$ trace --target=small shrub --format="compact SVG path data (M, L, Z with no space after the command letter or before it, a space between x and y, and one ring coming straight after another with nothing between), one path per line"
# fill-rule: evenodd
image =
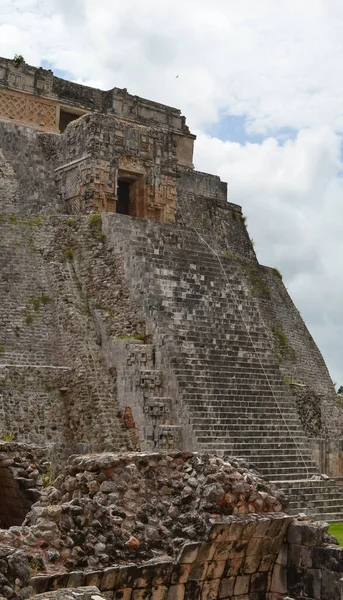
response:
M46 472L41 475L41 479L44 487L50 487L54 485L54 482L53 471L51 463L49 463L45 465L45 471Z
M252 289L252 294L255 298L256 297L264 295L268 296L270 295L270 291L269 286L261 279L254 282Z
M280 360L284 359L288 359L292 361L296 361L296 353L294 349L289 345L287 337L285 332L281 323L274 323L271 329L274 335L277 340L277 347L274 353L278 353L278 359Z
M0 353L4 353L5 351L5 346L4 345L0 345Z
M31 313L27 313L24 318L24 323L25 321L26 325L31 325L34 321L34 317Z
M75 219L71 218L67 218L69 219L66 219L65 223L70 226L74 225L75 223Z
M101 242L104 242L106 237L104 233L102 231L102 224L101 213L94 213L89 216L89 225L91 230L93 234L94 235L99 238Z
M73 248L68 248L64 250L64 258L69 261L72 261L74 256L74 252Z
M101 213L94 213L89 216L89 223L90 227L94 228L98 228L101 227L102 222L101 217Z
M22 64L25 63L24 57L20 54L15 54L13 58L13 61L16 67L17 67Z
M284 331L283 327L281 323L276 323L272 326L272 330L274 334L278 341L279 346L283 348L287 347L287 337Z
M30 300L30 301L32 304L35 312L38 312L40 307L40 298L38 297L32 297Z
M34 576L40 571L44 571L44 565L41 558L37 557L30 556L28 557L30 576Z
M241 213L237 211L233 211L232 213L232 217L234 221L241 223L246 223L246 217Z
M14 440L14 436L15 437L13 432L9 432L2 437L2 441L5 442L12 442Z
M282 276L281 272L277 269L276 268L272 268L271 270L273 274L281 280L282 280Z

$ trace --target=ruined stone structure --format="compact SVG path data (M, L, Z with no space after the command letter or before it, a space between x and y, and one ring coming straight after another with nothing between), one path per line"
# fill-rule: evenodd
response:
M229 462L238 455L290 497L289 514L304 511L316 519L343 520L342 409L323 359L286 290L278 270L258 264L240 206L227 201L227 186L218 177L193 170L193 138L179 110L138 98L116 88L105 93L54 77L52 72L0 58L0 437L20 444L44 446L54 471L59 472L68 456L107 452L183 451L215 454ZM294 598L309 594L307 566L284 563L277 585L274 574L283 537L279 536L263 587L258 569L236 575L248 579L220 584L222 574L200 580L217 580L189 591L184 580L170 575L156 586L165 588L151 598L234 598L256 600L280 598L294 582ZM0 481L6 481L7 498L14 498L15 511L4 513L5 526L16 525L33 501L40 497L42 484L35 490L26 460L22 476L0 457ZM148 584L128 578L121 596L122 584L101 584L103 576L67 578L63 575L56 587L96 585L110 598L143 598ZM229 503L234 516L261 513L243 494L241 512L232 497ZM23 542L22 530L11 538L9 555ZM322 568L332 573L327 563L317 564L316 591ZM37 464L32 470L38 482L45 468ZM208 545L205 528L196 543ZM335 574L333 598L339 597L339 583ZM37 593L50 590L50 586L33 588ZM55 497L63 504L77 499ZM329 543L318 534L318 545ZM99 494L96 483L89 494ZM283 515L285 530L290 519ZM100 568L113 568L105 561Z

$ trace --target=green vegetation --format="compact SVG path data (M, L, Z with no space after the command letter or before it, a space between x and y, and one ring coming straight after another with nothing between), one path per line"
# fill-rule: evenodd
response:
M101 213L97 212L98 213L94 213L89 216L89 225L93 234L99 237L100 241L104 242L106 237L104 233L102 233L102 224Z
M48 217L44 216L39 216L41 217L32 217L34 218L19 221L20 223L34 226L38 226Z
M30 313L26 313L25 318L24 316L24 321L26 325L30 325L32 324L34 320L34 316Z
M45 471L46 472L41 475L41 479L44 487L49 487L53 486L54 482L53 471L51 463L49 463L45 465Z
M282 325L280 322L277 322L272 325L271 329L276 339L277 343L276 347L273 352L278 359L278 360L287 359L294 361L296 358L296 354L294 349L289 345L287 337Z
M101 213L97 212L98 213L94 213L89 216L89 223L90 227L97 228L101 227Z
M69 219L66 219L65 223L70 226L74 225L75 223L75 219L71 218L67 218Z
M5 351L5 346L4 345L0 345L0 353L4 353Z
M250 282L252 286L251 290L253 297L266 296L270 296L270 290L268 284L264 280L262 276L258 265L254 263L240 261L239 266Z
M232 217L234 221L241 223L246 223L246 217L239 212L234 210L232 213Z
M22 64L25 63L24 57L20 54L15 54L13 58L13 62L14 62L16 67L17 67Z
M45 305L49 303L51 300L49 296L45 294L41 294L40 296L34 296L30 297L30 302L33 306L35 312L39 312L41 305Z
M272 327L273 334L274 334L278 341L279 346L282 348L286 348L288 343L287 341L287 337L284 331L282 324L278 322L279 323L275 323Z
M268 296L270 295L270 291L269 287L267 283L263 282L262 277L253 284L252 291L252 295L256 297L264 295Z
M9 217L3 216L0 217L0 221L3 222L8 222L15 225L15 224L19 224L37 226L41 225L42 222L48 218L48 216L44 216L34 217L26 219L20 219L15 215L10 215Z
M339 523L331 523L328 529L328 533L335 536L336 537L338 541L340 546L343 546L343 523L339 522Z
M40 571L45 571L44 566L41 559L38 557L29 556L28 558L30 574L31 576L35 576Z
M9 432L2 437L2 441L5 442L12 442L14 440L14 436L15 437L13 432Z
M273 274L281 280L282 280L282 276L281 272L277 269L276 268L272 268L271 270Z
M73 248L68 248L64 250L64 256L65 260L72 261L74 256L74 252Z
M114 340L112 341L129 340L144 340L145 337L144 334L138 333L135 334L130 336L116 336L112 338Z

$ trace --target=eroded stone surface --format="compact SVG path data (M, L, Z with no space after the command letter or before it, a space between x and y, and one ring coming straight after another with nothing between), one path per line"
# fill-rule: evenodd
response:
M133 559L145 560L164 555L175 556L184 542L188 540L196 542L204 538L210 526L216 519L232 515L278 512L285 506L285 496L255 473L241 466L234 461L230 462L206 455L179 452L175 453L129 454L119 455L109 453L71 457L64 471L56 480L55 487L47 488L46 493L39 503L35 505L27 516L23 528L17 532L1 532L0 539L4 542L21 544L28 549L33 561L38 559L38 565L65 569L106 567L113 562Z

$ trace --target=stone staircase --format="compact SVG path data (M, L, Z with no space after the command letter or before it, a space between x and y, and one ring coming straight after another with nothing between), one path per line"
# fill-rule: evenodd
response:
M147 226L136 220L123 219L117 226L112 243L119 250L125 253L126 268L131 279L139 277L138 293L142 294L145 310L153 321L163 340L165 365L172 368L177 384L177 399L183 414L187 413L193 436L193 446L201 451L244 458L270 480L283 483L279 486L289 490L301 480L303 491L309 484L309 491L313 486L311 478L319 472L311 458L306 437L302 428L293 399L285 382L259 309L258 295L263 292L249 276L250 270L259 268L257 263L249 264L231 256L220 254L220 261L193 230L177 230L151 223ZM303 492L304 502L300 493L297 504L297 492L291 492L293 512L305 511L307 499L310 500L310 493ZM340 509L340 493L337 492L332 518L343 517L343 505ZM314 503L314 516L320 515ZM148 227L149 232L143 232L141 227Z
M343 521L343 488L341 480L333 479L322 479L318 480L307 480L286 482L284 481L280 482L279 486L289 498L289 505L287 511L290 514L306 513L311 518L328 522Z

